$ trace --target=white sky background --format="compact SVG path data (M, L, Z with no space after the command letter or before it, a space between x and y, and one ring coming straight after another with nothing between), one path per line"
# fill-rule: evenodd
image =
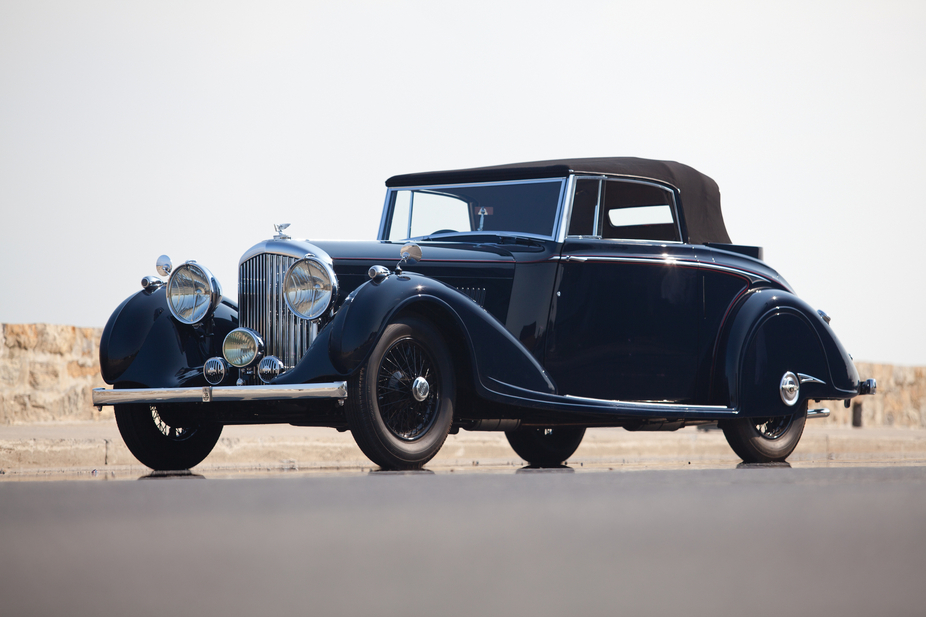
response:
M926 163L926 2L700 2L682 1L538 2L100 2L0 1L0 322L100 326L165 252L177 263L193 258L208 266L235 298L237 258L250 246L273 235L273 222L290 222L294 237L374 239L389 175L561 157L628 156L680 160L713 177L721 187L726 225L734 242L765 246L767 259L811 305L827 310L842 341L857 360L926 365L926 326L922 319L926 206L922 182Z

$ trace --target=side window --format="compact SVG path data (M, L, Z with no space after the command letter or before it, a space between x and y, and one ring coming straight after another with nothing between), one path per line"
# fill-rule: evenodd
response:
M605 238L637 239L646 240L679 241L679 230L675 215L674 196L670 191L652 185L633 182L610 180L604 182L603 215L600 227L600 235Z
M595 224L596 216L599 212L599 205L601 181L597 179L578 179L575 184L575 191L573 199L572 213L568 230L568 235L575 236L592 236L596 234Z

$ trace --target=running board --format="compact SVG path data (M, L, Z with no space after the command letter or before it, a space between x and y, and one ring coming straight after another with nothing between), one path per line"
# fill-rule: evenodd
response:
M486 398L502 403L539 410L554 414L580 414L588 418L638 418L642 419L659 418L702 420L719 420L738 417L739 411L722 405L708 405L682 404L665 401L627 401L599 399L570 395L560 395L529 390L488 377L487 381L489 386L481 394Z
M817 409L809 409L807 412L807 419L824 418L829 417L830 413L830 410L826 408L819 408Z

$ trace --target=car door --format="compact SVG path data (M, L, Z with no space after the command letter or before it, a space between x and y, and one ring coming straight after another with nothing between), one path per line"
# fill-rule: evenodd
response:
M691 402L694 398L701 302L700 281L694 248L680 242L681 235L673 191L650 182L598 178L577 178L568 233L561 252L551 311L544 365L561 394L611 400Z

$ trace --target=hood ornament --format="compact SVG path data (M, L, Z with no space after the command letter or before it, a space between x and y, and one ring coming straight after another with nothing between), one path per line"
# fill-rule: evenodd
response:
M291 225L288 223L282 223L280 224L274 224L274 228L277 233L274 237L275 240L288 240L292 238L288 235L284 234L283 231Z

